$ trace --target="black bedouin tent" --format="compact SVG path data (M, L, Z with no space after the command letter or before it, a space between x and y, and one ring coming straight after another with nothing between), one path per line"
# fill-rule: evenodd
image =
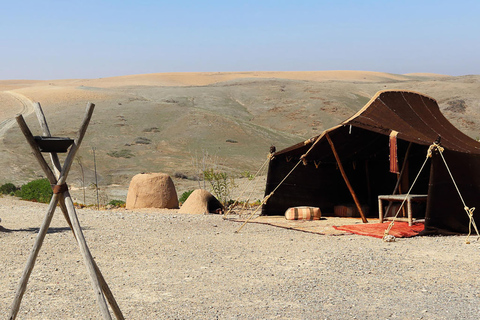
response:
M358 203L360 208L366 207L366 217L378 217L378 195L407 192L425 162L429 148L435 140L444 148L443 154L463 199L459 195L442 158L438 151L432 153L410 193L428 195L425 210L425 234L467 233L469 229L469 217L464 207L464 203L470 208L480 205L480 143L464 134L453 126L441 113L437 103L433 98L412 91L380 91L358 112L347 120L315 137L272 154L268 172L265 194L268 198L262 209L262 215L282 215L288 207L303 206L315 206L321 208L323 215L333 215L335 205ZM397 180L399 185L396 191Z

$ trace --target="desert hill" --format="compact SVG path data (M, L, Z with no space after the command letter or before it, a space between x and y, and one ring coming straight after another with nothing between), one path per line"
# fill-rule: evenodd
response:
M350 71L319 71L315 72L239 72L211 73L171 73L136 75L96 79L70 79L45 81L25 80L0 80L0 163L4 169L0 175L0 184L11 182L19 185L43 175L13 118L16 113L23 113L33 133L39 135L40 130L31 107L31 101L41 102L53 135L74 137L82 118L87 101L93 102L96 106L93 118L69 178L70 186L77 187L81 185L81 164L84 170L86 186L94 182L93 148L95 152L99 186L116 186L125 191L132 176L140 172L164 172L186 178L194 184L193 179L202 169L204 161L206 166L215 166L237 178L244 172L254 172L264 161L271 145L275 145L278 150L318 134L355 113L378 91L387 89L414 90L435 98L448 119L462 131L474 138L479 138L480 111L479 75L456 77L432 74L414 74L402 75L374 72ZM119 199L123 197L120 193L108 197ZM178 182L184 188L191 187Z

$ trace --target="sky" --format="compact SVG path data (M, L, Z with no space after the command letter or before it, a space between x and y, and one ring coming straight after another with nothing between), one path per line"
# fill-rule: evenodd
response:
M44 80L82 78L96 78L149 73L180 72L286 71L359 70L401 74L412 73L435 73L456 76L480 73L480 0L435 1L427 0L360 0L356 1L338 0L275 0L224 0L218 1L154 0L76 0L10 1L1 0L2 8L0 15L0 80L17 79Z

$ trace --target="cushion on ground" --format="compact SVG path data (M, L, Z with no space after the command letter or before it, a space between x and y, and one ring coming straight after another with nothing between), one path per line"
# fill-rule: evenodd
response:
M300 206L302 207L293 207L286 210L285 214L285 218L288 220L319 220L321 217L321 213L320 208L316 207Z

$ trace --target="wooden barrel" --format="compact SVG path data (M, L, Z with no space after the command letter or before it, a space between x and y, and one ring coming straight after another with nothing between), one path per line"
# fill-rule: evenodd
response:
M320 208L316 207L309 207L303 206L305 207L293 207L286 210L285 214L285 218L288 220L319 220L321 217L321 213Z

